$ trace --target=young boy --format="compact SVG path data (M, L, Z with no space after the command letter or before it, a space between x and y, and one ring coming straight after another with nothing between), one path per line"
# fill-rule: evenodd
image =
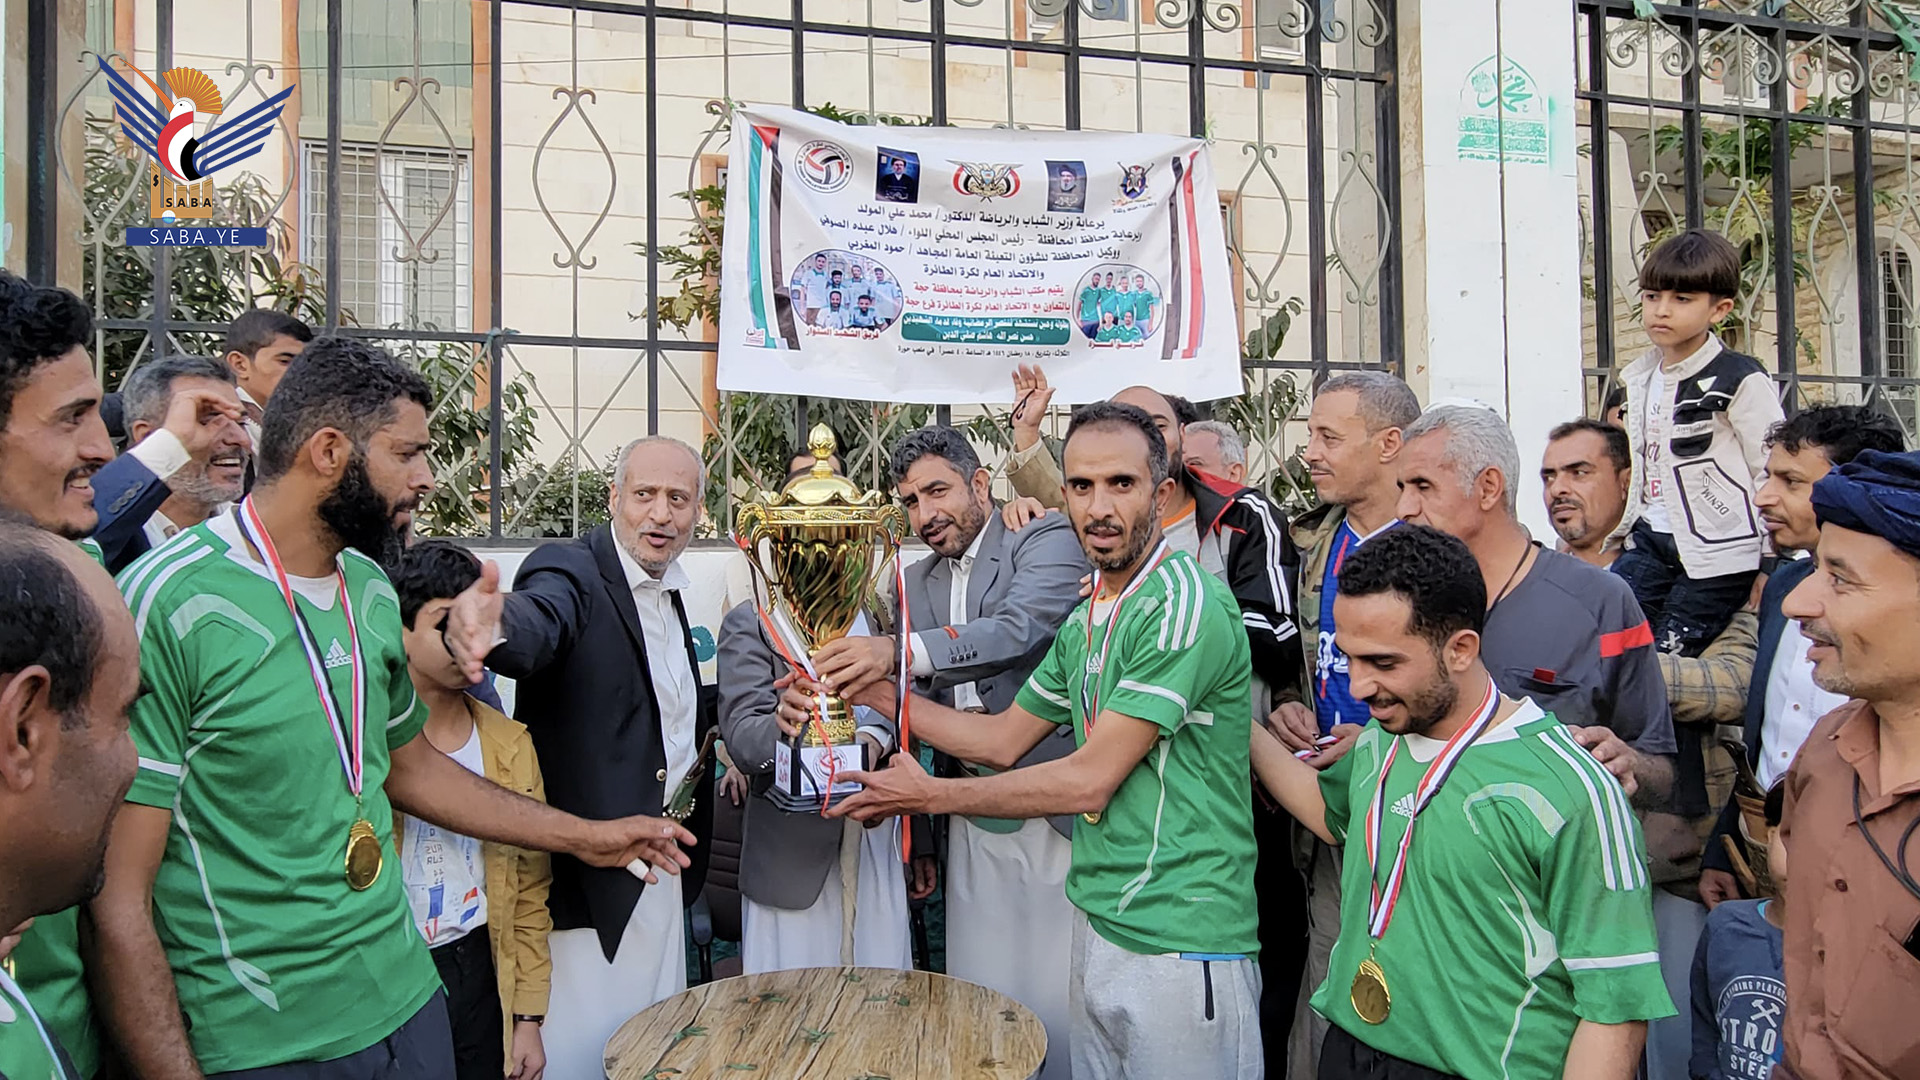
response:
M1721 633L1747 599L1763 553L1765 535L1752 501L1765 469L1765 434L1784 416L1772 380L1756 359L1725 348L1711 328L1731 312L1739 289L1740 255L1724 237L1704 230L1689 230L1660 244L1641 271L1642 320L1655 347L1621 372L1634 471L1632 501L1615 536L1625 537L1627 550L1612 566L1631 585L1649 621L1658 650L1696 656Z
M397 812L394 830L399 866L416 921L445 984L459 1080L524 1080L540 1075L546 1063L540 1030L549 997L551 916L546 905L551 876L547 854L474 840ZM441 633L452 600L479 578L482 564L465 549L446 541L429 540L417 543L389 570L401 609L409 671L421 703L428 711L424 732L432 744L469 769L519 793L544 800L544 787L532 743L525 727L469 695L467 682L445 647Z
M1782 952L1784 913L1781 897L1722 902L1710 912L1696 951L1692 979L1693 1048L1688 1069L1693 1080L1765 1080L1784 1054L1783 1017L1786 1005ZM1765 821L1768 828L1768 866L1776 891L1784 884L1788 860L1779 828L1785 784L1779 782L1769 791L1765 804Z

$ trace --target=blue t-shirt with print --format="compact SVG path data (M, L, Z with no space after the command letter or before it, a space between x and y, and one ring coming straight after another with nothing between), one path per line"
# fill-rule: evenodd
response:
M1342 521L1332 540L1332 549L1325 563L1320 598L1320 619L1315 661L1314 706L1320 731L1324 736L1338 723L1367 724L1370 719L1370 711L1366 705L1355 700L1350 693L1347 657L1335 646L1334 602L1338 592L1338 575L1345 559L1364 542L1348 522Z
M1766 1080L1783 1057L1784 1043L1782 1022L1785 1006L1781 931L1765 918L1766 901L1724 901L1710 912L1696 951L1691 981L1693 1046L1689 1066L1691 1076L1700 1080Z

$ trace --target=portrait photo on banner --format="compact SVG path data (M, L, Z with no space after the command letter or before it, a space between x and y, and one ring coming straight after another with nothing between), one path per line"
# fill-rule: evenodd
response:
M1048 177L1047 208L1049 212L1084 213L1086 209L1087 187L1086 165L1083 161L1058 161L1048 160L1046 164Z
M841 249L818 250L802 260L791 279L788 293L796 310L802 311L805 325L814 332L864 331L871 335L887 330L900 316L904 295L892 274L879 261Z
M1158 330L1163 320L1162 289L1156 278L1137 265L1105 262L1081 278L1075 290L1074 312L1079 329L1095 346L1143 346Z
M883 147L877 149L875 198L880 201L903 203L917 203L919 198L920 163L917 153Z

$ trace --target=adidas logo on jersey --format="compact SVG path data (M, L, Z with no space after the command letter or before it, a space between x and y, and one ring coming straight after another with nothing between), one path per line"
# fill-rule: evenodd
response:
M343 647L338 639L333 638L324 657L324 667L329 670L351 664L352 656Z
M1411 819L1413 817L1414 803L1413 793L1409 792L1393 803L1390 809L1392 813Z

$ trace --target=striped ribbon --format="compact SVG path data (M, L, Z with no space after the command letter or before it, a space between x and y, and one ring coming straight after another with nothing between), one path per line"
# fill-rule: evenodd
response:
M1382 938L1391 920L1403 882L1408 852L1418 815L1442 785L1465 751L1491 724L1499 709L1500 696L1490 676L1486 695L1475 716L1449 739L1415 787L1408 825L1400 843L1384 889L1377 877L1377 859L1383 817L1386 811L1386 783L1395 757L1405 737L1396 737L1385 756L1365 824L1370 886L1368 933L1372 939Z

